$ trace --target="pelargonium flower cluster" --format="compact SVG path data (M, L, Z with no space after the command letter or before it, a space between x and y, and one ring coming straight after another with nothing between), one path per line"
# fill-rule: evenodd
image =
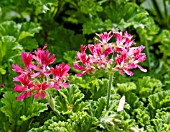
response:
M61 63L63 64L56 65L55 68L48 66L51 64L56 60L55 55L51 55L50 57L50 52L47 50L46 49L47 45L46 45L42 48L43 49L39 48L32 53L28 53L24 52L21 53L23 63L26 68L25 69L16 64L12 64L13 70L14 71L19 75L13 79L14 81L19 82L22 84L20 85L16 83L14 84L15 86L14 90L19 93L21 93L21 95L17 97L17 100L24 100L24 99L29 97L34 94L34 98L39 98L37 97L44 98L46 94L46 89L54 87L57 90L59 90L61 86L65 88L69 86L68 79L68 72L70 68L71 67L67 64Z
M135 44L134 40L132 40L133 35L128 34L126 30L123 35L122 32L118 32L113 29L112 30L112 31L99 34L95 34L100 38L94 38L97 43L93 44L88 44L88 46L81 45L80 52L78 50L76 59L74 63L74 68L81 71L80 73L76 74L76 76L81 76L88 73L93 73L97 70L104 68L107 71L111 69L113 71L119 71L120 75L125 73L128 75L132 76L133 74L134 73L130 70L138 67L141 71L145 72L148 71L138 64L139 63L145 61L146 57L145 53L141 53L145 47L143 45L136 47L134 46ZM116 41L116 42L108 42L113 38L111 37L115 37ZM91 53L90 54L86 54L85 50L86 52L87 46ZM110 54L112 54L112 58L108 58Z

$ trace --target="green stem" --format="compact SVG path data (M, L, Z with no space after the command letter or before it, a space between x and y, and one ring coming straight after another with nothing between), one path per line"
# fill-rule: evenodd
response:
M110 99L111 91L112 86L113 78L114 73L112 71L109 76L109 79L107 93L107 103L106 108L108 111L109 107L109 103Z
M150 57L149 48L147 40L145 40L146 53L147 59L149 70L150 72L151 70L150 61Z

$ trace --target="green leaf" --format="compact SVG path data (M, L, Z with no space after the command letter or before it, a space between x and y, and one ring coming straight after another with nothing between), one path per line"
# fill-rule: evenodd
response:
M19 36L18 41L20 41L24 38L29 36L32 37L33 37L35 33L40 33L38 32L42 29L39 23L27 22L25 23L23 23L19 26L21 26L20 31L19 29L20 33Z
M156 113L156 118L152 120L152 121L154 125L155 130L157 131L166 132L170 130L170 113L168 112L158 112L160 113Z
M33 4L36 8L36 10L37 14L42 13L46 13L49 9L50 11L50 6L54 5L55 6L59 5L58 4L58 0L31 0L27 1L31 4Z
M17 24L13 21L7 21L0 23L0 36L13 36L17 38L18 34L18 28L19 28Z
M7 123L11 123L11 127L13 131L19 129L23 129L23 131L26 131L29 127L31 123L31 120L28 120L36 116L38 116L47 109L47 105L42 103L34 102L33 103L31 98L27 99L23 102L19 101L16 101L16 95L18 95L17 93L7 92L3 95L3 96L2 100L1 100L4 106L1 109L4 114L9 118L9 122Z
M62 62L63 58L63 55L65 51L72 50L79 50L81 44L86 42L86 40L84 36L80 34L75 34L75 32L73 30L67 29L62 26L58 24L55 24L57 25L53 25L56 27L52 27L52 29L48 31L48 35L47 40L44 40L44 43L48 42L48 48L52 53L56 54L57 62Z
M158 93L156 92L162 91L162 89L163 85L161 81L157 79L149 77L150 76L146 76L141 79L138 79L137 84L137 92L139 95L139 97L147 97L151 94Z
M118 92L120 92L122 94L135 91L136 90L136 86L135 83L131 82L126 82L128 83L120 83L122 84L118 83L117 86Z
M83 102L82 99L84 98L84 94L81 93L81 92L76 85L70 85L68 88L59 90L59 95L55 97L56 105L56 110L61 111L59 112L67 113L81 111L87 109L87 103Z
M98 11L99 12L103 11L103 9L99 2L96 2L96 0L87 0L85 1L80 1L79 0L78 5L81 11L82 12L91 16L94 15L96 15Z
M104 111L106 104L106 98L102 97L100 98L96 101L91 100L89 103L88 108L89 106L89 111L88 109L89 114L93 117L97 117L95 118L100 119L102 115L103 110Z
M170 96L170 91L166 90L168 91L162 91L149 96L148 100L149 102L148 107L147 107L149 111L151 114L151 118L153 118L156 112L157 110L158 112L158 108L160 110L164 110L166 111L170 109L170 100L169 102Z
M140 101L138 96L134 93L133 93L129 92L131 93L126 93L125 96L126 101L130 106L130 110L128 111L132 111L134 109L139 108L143 109L143 102Z
M4 49L2 50L0 50L0 56L1 54L0 58L0 62L1 64L3 60L3 63L6 63L8 61L13 61L13 59L21 53L22 48L16 40L16 38L12 36L2 36L0 39L0 48Z
M23 39L22 40L20 43L23 47L25 51L26 50L33 51L31 50L38 48L38 43L35 38L27 37Z
M95 130L95 128L97 124L97 120L96 118L91 116L86 112L82 112L78 111L77 113L72 113L74 114L70 116L70 119L68 119L68 122L71 123L71 124L75 131L84 132L94 132Z
M98 32L102 32L107 30L111 30L113 26L115 26L114 22L113 24L112 21L109 19L108 19L104 21L102 21L102 19L98 17L97 17L93 19L91 19L91 20L86 22L86 23L83 24L83 34L90 34Z

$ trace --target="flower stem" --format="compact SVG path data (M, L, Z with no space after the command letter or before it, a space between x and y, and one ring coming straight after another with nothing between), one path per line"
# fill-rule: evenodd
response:
M149 48L147 40L145 40L146 51L147 59L148 62L149 72L151 71L151 67L150 62L151 64L150 59L150 57Z
M109 108L109 103L110 99L111 91L112 86L113 78L114 73L112 71L109 76L109 79L107 93L107 101L106 110L110 109Z

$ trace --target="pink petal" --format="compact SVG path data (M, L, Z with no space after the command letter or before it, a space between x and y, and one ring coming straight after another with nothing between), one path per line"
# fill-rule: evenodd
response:
M27 98L31 96L31 93L30 92L26 92L25 95L26 99Z
M39 92L38 92L34 94L34 98L37 99L39 96Z
M86 70L83 66L79 65L80 64L73 63L73 67L78 70Z
M20 100L23 101L25 97L25 94L23 94L19 96L15 99L18 101Z
M43 100L45 96L45 92L42 91L41 93L41 97Z
M69 86L69 83L63 83L59 85L63 87L66 88Z
M15 86L14 90L19 93L26 90L27 89L17 84L14 84Z
M38 72L33 74L32 73L31 77L35 77L34 78L38 76L39 74L40 76L40 72Z
M108 47L104 52L105 57L114 52L113 51L113 50L111 46L108 46Z
M141 71L146 72L147 72L147 69L145 69L141 66L137 65L137 66Z
M121 70L118 72L123 75L125 73L123 72L125 71Z
M132 76L133 76L134 73L129 70L124 70L127 75Z
M58 84L55 84L54 87L56 90L60 90L60 88Z
M83 72L81 72L77 74L74 74L78 77L80 77L84 75L85 74L84 70Z
M24 71L24 69L23 69L19 66L16 64L17 65L12 64L13 71L20 73L23 73Z

